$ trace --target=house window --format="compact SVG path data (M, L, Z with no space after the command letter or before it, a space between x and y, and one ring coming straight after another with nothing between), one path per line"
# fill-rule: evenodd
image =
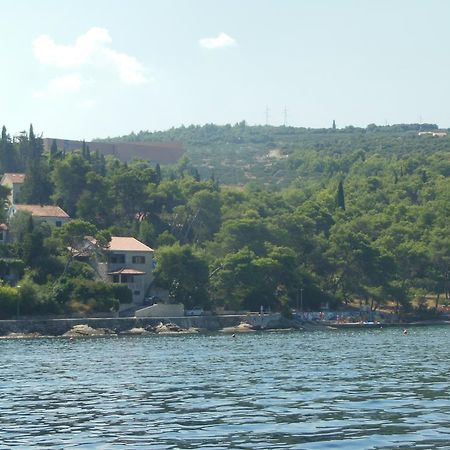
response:
M62 222L60 221L56 221L55 224L56 227L61 227L62 226Z
M145 264L145 256L139 256L137 255L132 257L132 263L135 264Z
M134 280L132 275L122 275L122 283L133 283Z
M4 237L3 232L0 232L0 241L3 241Z
M133 275L129 275L123 274L122 275L114 274L112 279L113 283L120 283L124 284L129 283L133 283L134 280Z
M139 290L135 290L133 293L133 295L137 296L140 295L140 291Z
M125 255L123 254L111 254L110 257L110 262L113 264L124 264L125 262Z

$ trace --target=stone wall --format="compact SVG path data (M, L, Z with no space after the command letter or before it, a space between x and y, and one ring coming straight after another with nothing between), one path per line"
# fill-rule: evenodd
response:
M158 303L138 310L134 313L137 318L152 317L177 317L184 316L184 305L180 303L178 304L172 304Z

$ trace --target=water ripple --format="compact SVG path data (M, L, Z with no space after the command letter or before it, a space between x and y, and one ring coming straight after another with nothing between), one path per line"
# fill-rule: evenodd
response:
M1 340L0 394L2 399L0 421L0 448L91 449L321 449L449 449L450 436L449 359L442 346L449 336L450 329L443 327L416 328L404 337L400 329L270 333L239 335L234 338L222 335L158 336L68 340L64 339Z

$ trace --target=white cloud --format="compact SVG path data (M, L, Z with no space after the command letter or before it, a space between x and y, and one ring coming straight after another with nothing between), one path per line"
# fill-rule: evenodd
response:
M230 37L227 33L221 32L217 37L205 38L199 40L199 45L204 48L211 49L216 49L230 47L238 45L234 38Z
M93 27L84 34L78 37L73 45L61 45L56 43L52 38L47 35L42 35L36 38L33 42L33 52L36 59L43 65L64 69L77 67L79 69L89 66L104 64L105 68L113 67L122 82L126 84L141 84L149 81L146 76L144 66L134 57L117 51L111 48L112 39L107 29L97 27Z
M52 91L65 92L76 92L80 90L83 82L81 76L78 74L69 74L67 75L51 79L48 84L48 88Z
M33 94L33 98L37 100L44 100L48 98L52 95L55 95L63 93L75 93L80 91L85 82L79 73L72 73L60 77L56 77L49 80L45 89L36 91Z
M146 82L149 80L145 77L143 68L140 62L135 58L124 53L120 53L109 49L105 49L105 53L109 59L111 61L115 64L118 71L120 79L127 84L141 84Z

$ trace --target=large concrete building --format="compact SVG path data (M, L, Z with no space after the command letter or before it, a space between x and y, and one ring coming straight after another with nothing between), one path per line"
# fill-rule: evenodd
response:
M111 155L117 158L123 162L128 162L134 159L142 159L153 163L166 164L174 164L184 155L184 149L181 143L176 141L164 142L151 142L128 143L87 142L86 142L91 152L98 152L104 155ZM81 141L52 138L44 138L44 147L48 152L54 140L55 141L59 151L69 152L82 148L83 142Z

